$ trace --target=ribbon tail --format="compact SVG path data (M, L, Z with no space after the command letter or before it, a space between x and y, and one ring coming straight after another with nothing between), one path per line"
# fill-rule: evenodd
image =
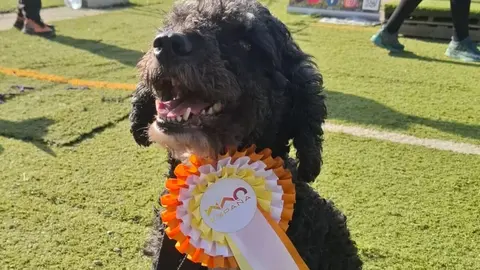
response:
M278 236L281 240L293 259L298 267L299 270L309 270L308 266L306 264L303 260L291 241L290 240L286 234L281 228L271 217L271 216L260 208L258 209L267 221Z
M232 238L228 235L226 235L226 240L231 250L238 265L241 270L254 270L250 265L247 260L243 255L241 251Z
M293 245L285 234L278 225L272 220L268 214L264 214L259 205L254 216L250 223L242 229L236 232L228 234L227 240L238 263L241 269L269 270L276 269L303 270L309 270L301 258ZM280 235L278 231L273 228L272 223L276 225L285 238Z

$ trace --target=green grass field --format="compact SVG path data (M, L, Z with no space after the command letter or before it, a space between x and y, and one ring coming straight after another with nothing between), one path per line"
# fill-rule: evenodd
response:
M166 166L163 150L156 148L143 149L136 146L128 131L129 91L107 90L67 90L66 85L0 75L0 93L18 93L11 85L30 86L36 88L10 98L0 106L0 244L0 263L4 269L109 269L147 269L150 261L140 253L151 224L152 210L162 186ZM324 196L333 200L348 217L349 225L367 269L480 269L480 157L326 132L323 172L313 186ZM447 140L480 145L480 89L478 85L479 64L469 64L451 60L443 56L447 44L402 38L409 52L394 56L373 47L368 38L379 29L319 24L311 17L286 14L286 1L271 4L270 9L288 25L302 48L314 56L324 77L327 91L330 123L364 127L433 139ZM169 9L170 1L147 7L137 6L103 15L56 22L58 37L52 40L26 36L14 30L0 32L0 67L28 69L74 78L131 83L136 83L135 63L149 47L164 10Z

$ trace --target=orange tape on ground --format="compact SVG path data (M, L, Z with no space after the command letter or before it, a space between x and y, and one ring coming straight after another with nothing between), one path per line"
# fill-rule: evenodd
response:
M135 90L136 86L135 84L121 83L116 83L97 81L92 81L77 79L72 79L60 76L48 74L41 73L36 71L8 68L0 67L0 73L13 76L22 77L45 81L68 84L75 86L86 86L94 88L98 88L116 90Z

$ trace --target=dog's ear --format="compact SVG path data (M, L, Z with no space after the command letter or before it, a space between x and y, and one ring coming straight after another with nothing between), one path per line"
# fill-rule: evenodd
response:
M147 86L142 83L139 83L133 95L132 100L132 110L129 116L129 118L131 125L130 131L138 145L149 146L151 143L148 137L148 127L152 122L156 113L155 103L155 99L150 91Z
M292 70L292 75L290 88L293 101L293 107L291 123L293 127L293 144L297 151L296 155L299 162L298 171L298 179L302 181L309 182L314 181L319 174L322 164L322 152L323 132L322 125L326 116L327 112L324 95L322 93L322 78L313 64L309 60L296 66L296 70Z
M252 39L256 46L262 49L263 55L269 58L274 70L281 73L287 81L286 94L290 96L292 100L291 118L289 124L293 131L290 136L293 140L293 145L297 151L296 155L298 162L298 181L311 182L319 175L322 163L322 150L323 134L322 125L327 114L323 94L323 79L311 57L303 52L293 40L289 31L283 23L271 15L267 8L261 8L259 22L254 24L251 30L256 38Z
M246 39L252 46L252 52L257 60L265 62L263 66L266 67L270 66L271 71L279 69L281 64L281 54L278 46L283 46L278 42L277 37L281 37L283 34L288 33L287 29L282 29L281 26L277 25L277 20L272 16L267 8L263 7L259 7L259 11L257 15L253 15L252 13L248 13L245 25L247 29Z

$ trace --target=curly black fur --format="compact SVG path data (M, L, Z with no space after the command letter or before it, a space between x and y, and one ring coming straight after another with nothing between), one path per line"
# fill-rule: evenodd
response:
M175 147L182 144L182 149L208 149L205 153L216 155L227 146L244 147L255 144L257 149L270 148L273 156L278 156L286 160L286 167L292 171L297 189L297 198L293 219L287 233L310 269L360 269L362 265L354 243L350 238L345 216L338 211L332 203L321 198L309 185L320 174L323 134L322 125L326 116L326 109L322 92L323 80L310 56L302 51L292 38L286 26L272 15L267 8L252 0L207 0L203 1L187 0L176 4L164 24L163 33L181 33L191 41L193 49L188 56L160 57L150 50L138 64L142 77L132 100L131 131L138 145L148 146L151 142L147 130L155 125L155 131L175 140L176 144L167 146L169 150L170 176L179 162ZM167 99L173 94L197 97L203 101L220 102L225 105L223 111L215 117L206 117L194 124L185 124L181 126L155 121L155 99ZM163 240L163 228L158 218L148 253L156 259L163 248L160 243L172 244ZM183 84L178 93L172 93L172 89L164 83L171 78L176 78ZM291 140L296 150L296 160L289 158ZM179 263L183 259L179 254L174 264ZM161 262L161 269L174 269L167 266Z

